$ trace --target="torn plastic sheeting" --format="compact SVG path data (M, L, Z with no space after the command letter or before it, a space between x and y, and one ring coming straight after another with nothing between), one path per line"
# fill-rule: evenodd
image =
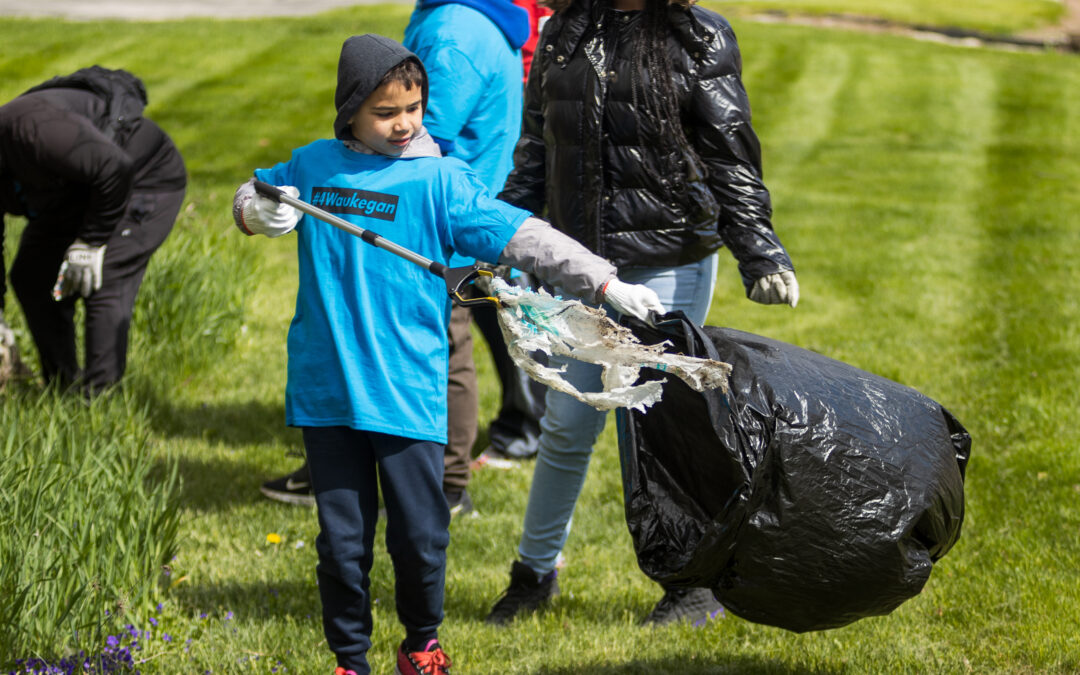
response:
M651 380L635 385L641 368L649 368L675 375L697 392L716 388L726 393L731 365L718 361L665 353L666 343L645 346L628 329L613 322L602 309L592 308L578 301L554 297L542 289L535 291L510 286L500 279L494 279L492 287L501 304L497 313L510 356L529 376L553 389L567 394L602 411L622 407L643 411L661 399L664 380ZM563 356L603 367L602 392L581 392L563 378L564 368L551 368L535 361L529 354L536 351Z

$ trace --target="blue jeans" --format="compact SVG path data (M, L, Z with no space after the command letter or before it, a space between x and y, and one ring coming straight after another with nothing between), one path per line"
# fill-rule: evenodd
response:
M519 551L520 560L542 576L552 570L570 532L573 511L584 483L593 447L605 424L607 411L600 411L566 394L549 389L546 395L546 409L540 424L541 429L536 466L531 486ZM667 311L681 310L696 323L703 324L707 315L716 281L717 257L715 253L698 262L679 267L628 269L619 273L619 279L625 282L643 284L655 290ZM552 356L551 367L568 366L564 378L581 391L601 391L601 366ZM610 307L605 308L614 316Z

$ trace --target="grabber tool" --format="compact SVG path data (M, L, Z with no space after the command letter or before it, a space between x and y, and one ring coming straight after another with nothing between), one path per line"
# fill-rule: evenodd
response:
M448 294L453 302L464 307L480 305L488 303L499 305L498 299L492 296L472 298L464 297L463 292L472 282L483 276L491 277L492 273L487 270L479 269L477 265L451 268L439 262L430 260L389 240L373 231L362 228L337 216L301 200L292 197L274 185L256 180L253 185L258 193L276 202L283 203L346 232L357 236L367 243L390 252L428 270L444 280Z

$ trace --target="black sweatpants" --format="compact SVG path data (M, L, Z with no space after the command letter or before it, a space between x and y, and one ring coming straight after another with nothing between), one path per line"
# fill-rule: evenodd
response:
M108 241L104 260L101 288L85 299L85 369L80 369L76 353L74 317L77 296L54 301L52 293L65 252L74 240L73 236L56 235L53 228L30 221L24 232L10 272L11 285L24 313L32 336L39 353L46 382L55 382L64 388L78 384L90 393L97 393L120 380L125 370L130 325L137 294L151 256L165 240L172 228L184 197L184 190L166 192L134 192L123 218Z
M422 645L435 638L442 620L450 514L442 489L444 445L437 443L342 427L304 427L303 436L316 502L320 531L315 542L319 559L317 570L325 636L340 665L364 675L370 672L366 657L371 645L372 620L370 578L379 502L377 491L381 488L387 516L386 545L395 575L395 606L409 644Z

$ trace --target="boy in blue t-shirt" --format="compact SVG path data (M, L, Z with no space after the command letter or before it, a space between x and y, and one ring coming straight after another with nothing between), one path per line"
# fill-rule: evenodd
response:
M302 428L320 524L317 570L326 638L337 659L339 675L370 673L366 657L371 644L372 617L369 590L380 485L387 514L386 543L395 571L396 610L407 633L397 653L397 674L447 674L450 664L437 639L442 619L449 512L441 486L446 428L447 323L450 307L442 280L415 265L289 207L257 195L250 180L236 191L233 216L244 233L280 236L295 229L298 235L299 282L296 309L288 334L287 424ZM608 302L615 310L642 318L664 309L651 289L618 281L613 266L528 213L492 198L465 162L442 156L422 125L428 80L421 61L398 43L375 34L350 37L341 48L336 95L335 140L319 140L294 151L289 161L255 172L255 176L430 259L446 263L455 252L487 262L507 264L532 273L575 296Z

